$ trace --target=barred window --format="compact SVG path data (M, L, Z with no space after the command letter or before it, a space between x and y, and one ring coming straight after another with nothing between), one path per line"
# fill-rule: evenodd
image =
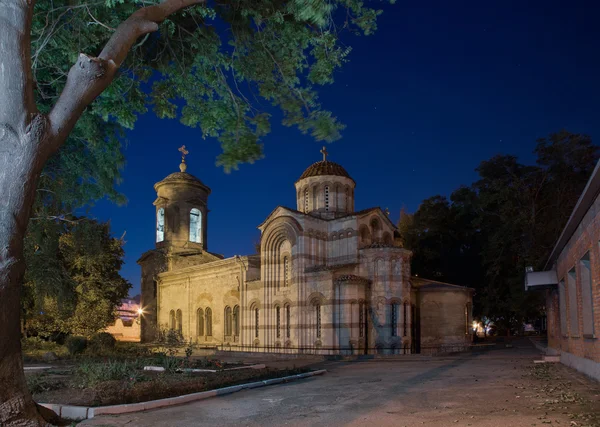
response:
M289 258L286 256L284 259L284 285L285 287L289 286Z
M325 204L325 210L328 211L329 209L329 186L325 186L324 192Z

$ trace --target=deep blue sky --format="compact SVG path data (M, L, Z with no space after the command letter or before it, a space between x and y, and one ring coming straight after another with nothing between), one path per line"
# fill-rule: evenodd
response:
M385 8L376 36L348 38L353 49L346 67L336 75L336 83L321 90L322 103L348 125L341 140L328 146L331 160L342 164L356 181L356 210L374 206L388 207L395 222L402 206L413 212L423 199L437 194L447 195L460 185L474 182L478 163L498 153L515 154L524 162L531 162L536 139L561 129L589 134L596 142L600 141L599 107L600 93L600 8L592 2L524 1L441 1L402 2ZM123 208L101 201L91 212L101 220L110 220L114 235L126 234L126 262L121 273L133 284L132 295L139 292L140 270L136 261L143 252L153 247L155 234L154 183L179 169L178 147L185 143L190 152L187 170L213 189L209 201L209 250L227 256L252 253L259 234L256 228L277 205L295 206L294 182L312 162L320 160L321 144L297 131L274 124L273 131L265 140L265 158L228 175L214 165L220 148L216 140L203 140L197 130L187 128L175 121L158 120L150 114L142 117L128 137L127 164L120 189L130 201Z

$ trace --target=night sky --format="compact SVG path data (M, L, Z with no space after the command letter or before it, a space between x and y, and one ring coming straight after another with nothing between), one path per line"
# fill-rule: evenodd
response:
M591 135L596 142L600 141L599 107L600 95L600 8L592 2L524 1L430 2L420 1L385 7L376 36L347 38L353 49L346 67L336 75L335 83L320 90L322 105L334 112L347 126L342 139L328 146L329 159L344 166L356 182L356 210L377 206L390 209L392 221L396 222L402 207L414 212L423 199L438 194L448 195L461 184L471 184L477 177L475 169L481 161L497 154L515 154L524 162L531 162L536 139L561 129ZM119 236L126 232L126 261L121 274L133 284L131 296L139 292L140 268L135 262L143 252L154 247L155 230L154 183L178 169L180 154L176 149L184 143L189 150L188 171L213 189L209 201L209 251L229 256L251 254L260 234L256 228L278 204L295 208L294 182L310 164L321 159L321 143L274 122L273 131L264 141L265 159L228 174L214 165L220 149L217 140L203 140L198 130L187 128L175 120L160 120L149 114L139 119L135 130L129 133L126 151L127 164L119 190L128 197L128 204L122 207L100 201L90 212L99 219L111 221L113 234Z

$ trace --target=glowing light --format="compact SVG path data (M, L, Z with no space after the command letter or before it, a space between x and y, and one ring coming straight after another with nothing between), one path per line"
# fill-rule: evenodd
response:
M144 312L142 308L139 308L137 311L138 314L141 315L144 313Z

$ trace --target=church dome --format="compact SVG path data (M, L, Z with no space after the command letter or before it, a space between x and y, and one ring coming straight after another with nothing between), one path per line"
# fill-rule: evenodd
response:
M169 175L160 181L155 184L155 189L163 185L168 184L175 183L196 185L202 187L208 188L201 180L190 174L186 172L176 172Z
M309 166L303 173L298 180L299 181L306 178L318 176L336 176L345 177L350 179L354 181L343 167L337 163L326 160L316 162Z

